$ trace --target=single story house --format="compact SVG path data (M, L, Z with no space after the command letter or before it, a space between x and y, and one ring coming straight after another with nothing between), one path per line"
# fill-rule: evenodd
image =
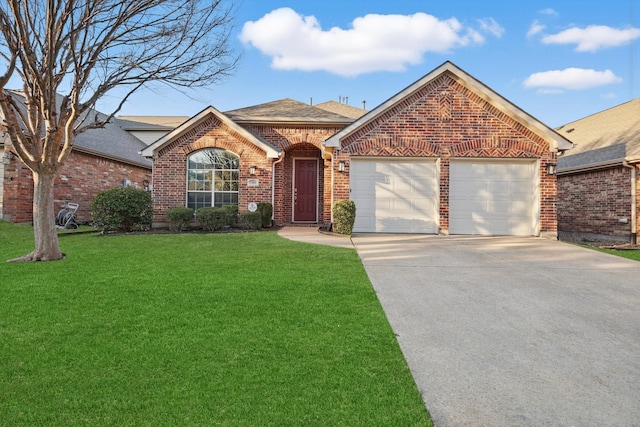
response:
M154 226L166 224L166 211L177 206L199 207L238 204L240 211L247 211L251 203L270 202L274 205L274 224L325 224L333 222L331 208L337 200L355 200L357 212L354 232L366 232L557 236L557 192L555 170L557 154L572 147L567 139L522 110L452 63L446 62L361 117L348 116L288 99L222 113L210 106L143 150L142 155L153 159Z
M144 143L124 130L116 118L102 129L92 129L82 133L76 137L72 152L64 164L54 185L54 194L55 202L62 206L67 200L79 204L78 220L82 222L91 220L90 203L99 192L119 186L130 185L140 188L150 188L152 163L138 152L146 147ZM6 132L3 132L0 124L0 211L0 219L17 223L31 223L33 219L33 182L32 173L13 153L11 140ZM12 91L18 99L23 99L18 91Z
M636 243L636 237L640 229L637 219L640 208L640 177L638 171L640 164L640 97L622 104L564 125L557 130L574 144L574 148L558 157L559 230L562 237L601 241L613 240Z

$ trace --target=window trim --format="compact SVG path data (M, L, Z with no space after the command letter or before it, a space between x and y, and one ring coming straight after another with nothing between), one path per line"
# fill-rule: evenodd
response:
M240 190L240 170L240 156L232 151L217 147L206 147L188 154L185 159L186 164L185 181L185 195L184 206L189 207L189 198L190 194L194 193L209 194L211 198L211 204L206 206L199 206L202 207L214 207L215 205L216 193L225 194L236 194L237 201L234 205L239 206ZM190 169L190 159L197 154L209 150L214 150L231 154L237 159L238 165L237 169L220 169L216 168L208 169ZM219 171L229 171L237 173L237 191L216 191L215 180L215 174ZM209 191L190 190L190 175L191 171L197 171L202 172L207 171L211 173L211 190ZM196 210L200 207L195 207L192 209Z

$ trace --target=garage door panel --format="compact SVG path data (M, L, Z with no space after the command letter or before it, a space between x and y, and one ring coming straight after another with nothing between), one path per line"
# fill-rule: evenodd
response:
M536 179L537 165L534 161L529 162L501 160L491 161L456 161L452 160L450 164L450 234L520 235L531 235L535 233L535 220L537 193Z
M437 233L437 169L435 161L426 160L410 161L399 159L353 159L351 163L351 198L356 204L356 221L354 225L354 232Z

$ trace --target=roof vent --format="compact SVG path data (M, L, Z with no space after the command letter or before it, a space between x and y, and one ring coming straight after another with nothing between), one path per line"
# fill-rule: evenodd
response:
M565 131L566 133L570 133L574 131L575 129L576 128L571 128Z

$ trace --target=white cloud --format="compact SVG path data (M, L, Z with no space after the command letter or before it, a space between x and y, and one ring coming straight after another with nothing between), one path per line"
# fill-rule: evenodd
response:
M349 29L334 27L324 31L315 16L302 16L290 8L280 8L269 13L258 20L244 23L240 36L242 41L253 46L272 59L272 67L278 69L312 71L322 70L345 76L352 76L373 71L400 71L411 65L420 63L426 53L448 53L453 49L486 42L482 32L495 35L504 31L494 19L482 20L479 30L463 25L455 18L442 20L422 12L411 15L385 15L371 14L355 19Z
M539 13L541 14L554 16L558 16L558 14L554 9L550 8L545 8L547 9L540 10Z
M536 92L540 94L551 95L557 94L561 94L565 92L563 89L540 89L536 91Z
M542 42L546 44L576 44L575 50L579 52L594 52L600 49L605 48L619 46L630 42L637 38L640 38L640 29L636 28L618 29L606 26L598 25L592 25L585 28L574 27L552 35L548 35L542 38Z
M599 71L590 69L570 68L562 70L555 70L535 73L530 75L523 83L526 88L540 87L548 90L558 89L579 90L592 88L622 82L622 79L616 76L611 70Z
M543 31L546 27L546 25L542 24L536 20L531 24L529 31L527 33L527 37L532 37Z
M483 32L488 33L498 38L499 38L504 34L505 30L499 23L492 18L487 18L485 19L479 19L480 28Z

